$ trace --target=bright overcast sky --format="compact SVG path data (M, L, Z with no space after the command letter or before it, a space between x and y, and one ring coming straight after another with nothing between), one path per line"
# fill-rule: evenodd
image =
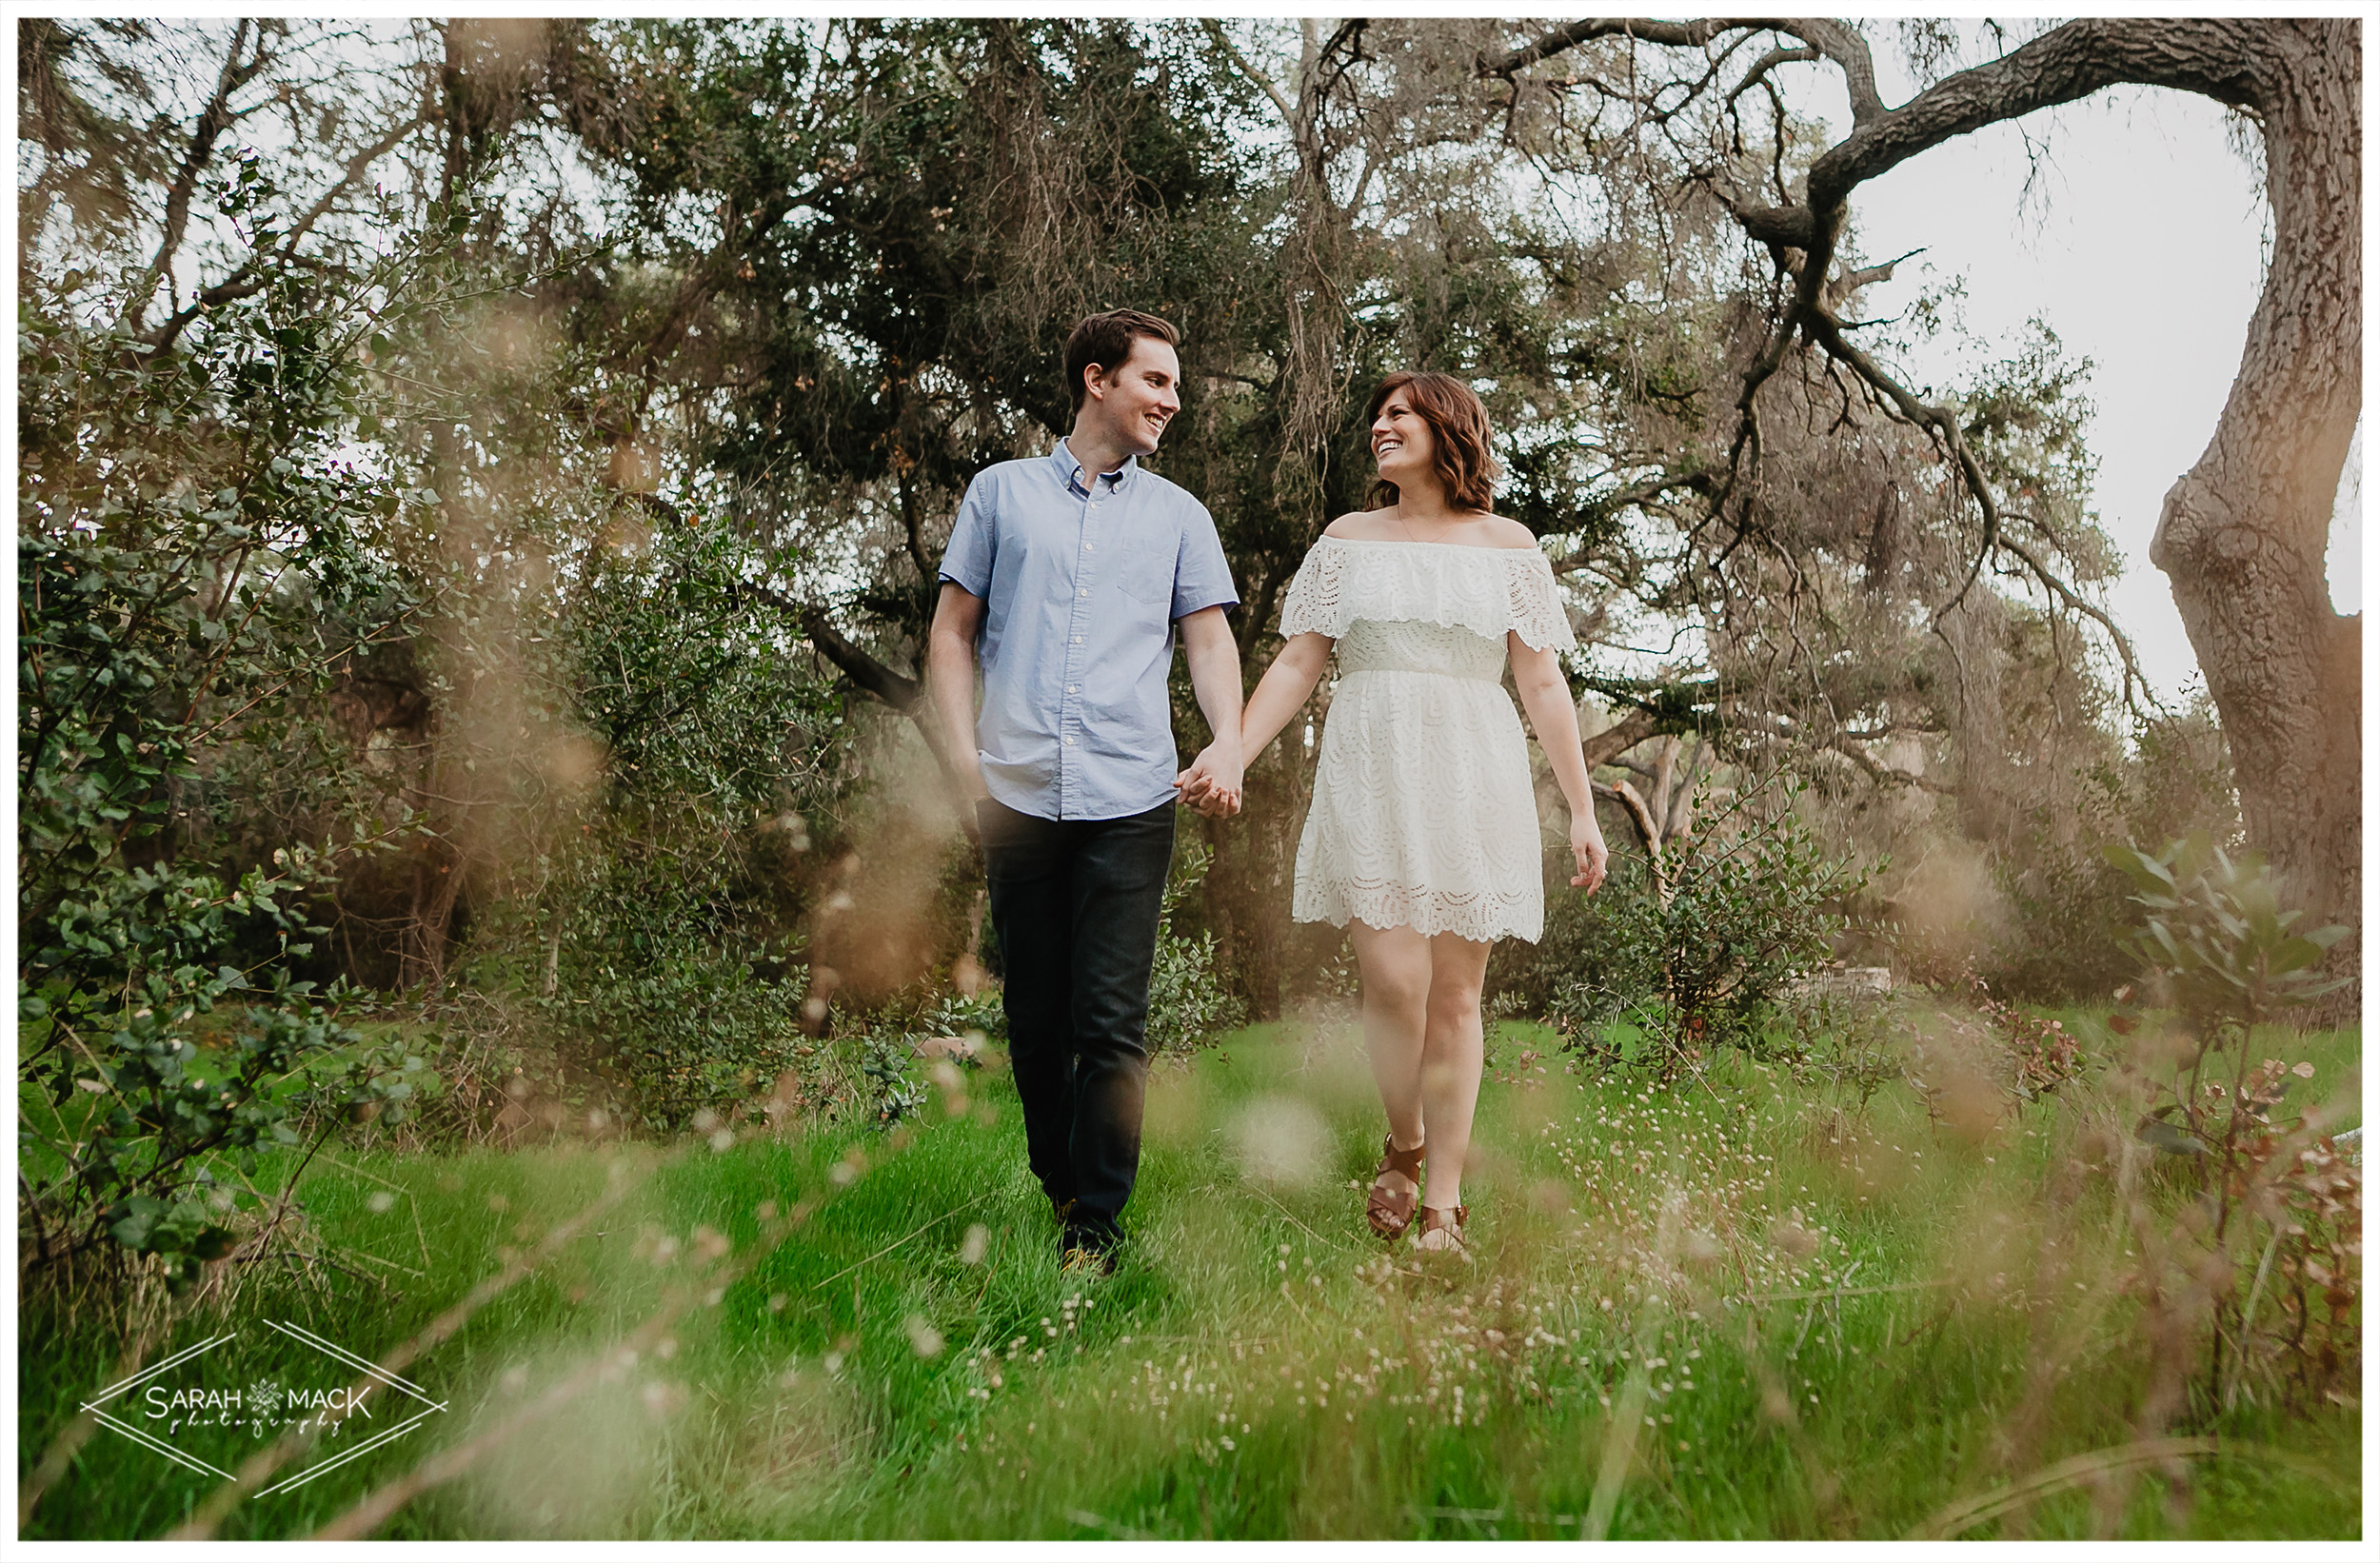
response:
M2201 680L2164 576L2148 560L2164 494L2204 451L2235 372L2261 284L2264 203L2252 172L2227 142L2220 106L2192 93L2129 88L1975 134L1924 153L1857 190L1853 200L1860 254L1869 263L1924 247L1925 252L1867 296L1866 310L1883 316L1903 308L1920 287L1964 273L1968 329L1987 342L2013 340L2038 314L2074 353L2093 360L2092 445L2100 462L2095 496L2101 524L2126 557L2126 574L2109 594L2112 612L2132 636L2145 671L2166 698ZM2360 435L2330 534L2330 575L2336 607L2360 609ZM1840 91L1820 97L1821 72L1805 66L1803 110L1826 114L1838 136L1850 129ZM1886 24L1875 29L1881 90L1890 105L1907 98ZM1900 366L1916 380L1942 382L1956 372L1949 356ZM2028 135L2044 155L2036 186L2028 197Z

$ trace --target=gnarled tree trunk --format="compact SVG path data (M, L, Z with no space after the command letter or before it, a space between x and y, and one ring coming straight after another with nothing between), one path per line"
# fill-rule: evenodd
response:
M2165 571L2228 736L2250 840L2274 863L2284 900L2307 912L2306 925L2358 922L2360 903L2360 624L2330 608L2324 567L2330 520L2360 407L2360 22L2352 18L2090 18L2057 27L2004 56L1941 78L1897 108L1879 100L1865 39L1850 25L1804 20L1673 22L1611 18L1569 22L1505 58L1480 62L1482 74L1506 76L1595 38L1700 51L1717 35L1739 30L1788 33L1841 69L1854 115L1853 132L1813 163L1800 202L1758 207L1715 184L1747 235L1771 247L1796 283L1739 400L1747 422L1758 385L1780 367L1795 331L1868 380L1913 422L1934 428L1958 461L1993 550L2012 552L2077 610L2107 621L1999 530L1995 501L1948 409L1925 406L1847 339L1825 296L1853 192L1862 184L1944 142L2126 83L2197 92L2255 116L2263 129L2274 244L2238 375L2210 446L2166 499L2151 559ZM2331 951L2330 970L2353 978L2359 936ZM2360 996L2351 984L2330 1002L2326 1019L2352 1017Z
M2357 921L2360 900L2360 619L2333 612L2327 584L2325 549L2343 466L2360 410L2360 57L2354 21L2334 21L2203 23L2252 35L2246 105L2262 116L2273 235L2271 269L2221 420L2200 461L2169 492L2150 557L2166 574L2228 737L2249 838L2273 861L2285 903L2305 907L2308 924ZM2351 976L2359 939L2333 950L2333 969ZM2357 1006L2350 989L2330 1007L2350 1017Z

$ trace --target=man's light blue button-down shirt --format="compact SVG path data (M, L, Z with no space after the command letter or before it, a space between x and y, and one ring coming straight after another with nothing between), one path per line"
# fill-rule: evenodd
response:
M1009 808L1045 819L1101 820L1141 813L1171 800L1178 762L1167 682L1174 645L1174 621L1203 608L1239 603L1212 517L1189 493L1129 460L1117 471L1090 478L1061 439L1048 457L998 464L978 475L965 492L939 576L985 601L978 655L984 688L976 729L982 768L990 795Z

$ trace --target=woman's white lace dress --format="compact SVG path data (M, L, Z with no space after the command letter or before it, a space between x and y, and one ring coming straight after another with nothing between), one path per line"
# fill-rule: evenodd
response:
M1536 941L1543 924L1540 849L1535 793L1521 722L1502 685L1508 630L1538 649L1575 644L1547 560L1535 549L1338 539L1324 535L1303 562L1283 603L1281 634L1317 632L1335 640L1339 677L1325 721L1312 800L1296 857L1293 920L1414 928L1424 935L1451 932L1481 942L1511 935Z

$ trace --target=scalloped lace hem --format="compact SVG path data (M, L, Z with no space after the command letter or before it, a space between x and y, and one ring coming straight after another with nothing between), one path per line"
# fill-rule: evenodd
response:
M1427 937L1448 932L1482 943L1508 937L1537 943L1542 928L1542 897L1488 892L1456 893L1378 881L1355 881L1319 886L1299 883L1293 898L1292 921L1323 922L1343 928L1353 920L1377 929L1406 926Z

